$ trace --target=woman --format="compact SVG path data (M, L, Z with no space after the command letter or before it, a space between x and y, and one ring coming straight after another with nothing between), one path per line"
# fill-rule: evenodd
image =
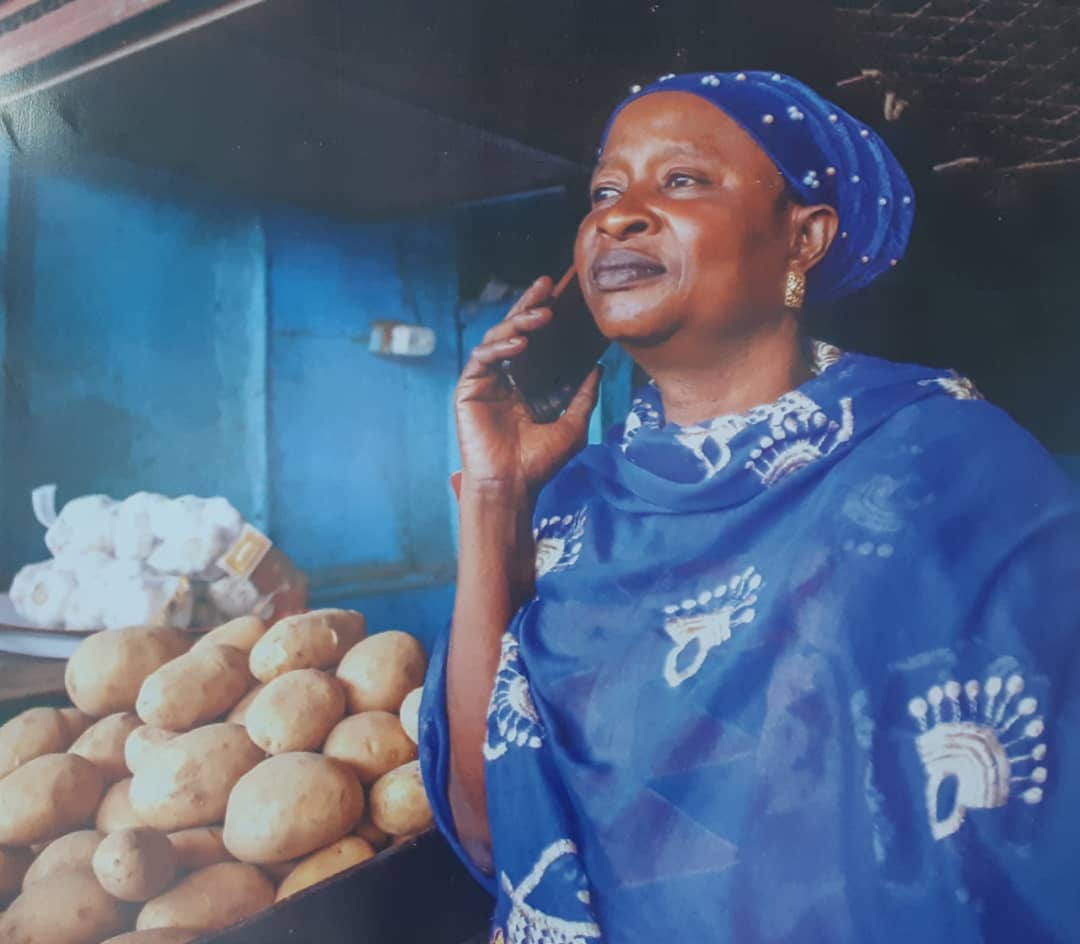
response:
M547 322L551 280L540 279L473 353L455 394L462 458L460 571L451 634L434 656L423 709L420 758L439 824L480 880L496 894L493 941L1037 942L1080 939L1080 897L1073 892L1071 802L1079 797L1078 757L1065 734L1080 721L1074 686L1080 606L1080 507L1071 488L1036 442L957 375L840 352L799 335L803 291L822 302L854 292L897 263L907 242L915 203L906 177L878 136L795 80L775 73L667 76L620 104L606 130L574 261L599 329L624 347L652 379L605 445L581 449L599 378L591 375L558 423L536 427L500 379L497 363L526 349L529 334Z

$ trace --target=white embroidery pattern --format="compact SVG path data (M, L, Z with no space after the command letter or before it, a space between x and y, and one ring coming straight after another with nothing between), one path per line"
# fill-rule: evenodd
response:
M533 534L536 545L536 556L535 569L537 578L573 566L577 561L583 546L582 542L587 518L587 508L583 507L573 515L555 516L541 519L538 527L534 529Z
M505 872L501 874L502 887L510 901L506 937L509 944L586 944L590 941L598 941L601 936L600 928L594 920L573 920L558 918L540 911L527 903L527 898L541 883L552 864L563 856L573 856L577 861L577 847L572 841L563 838L545 849L532 869L517 887L513 886ZM576 896L588 912L589 898L584 873L577 864L570 879L577 887Z
M625 453L633 440L642 428L658 428L660 424L660 415L656 407L643 398L635 397L632 402L630 411L626 419L619 448Z
M805 422L820 411L818 404L801 392L791 391L770 404L753 408L745 413L722 416L703 424L685 427L676 434L676 440L692 452L705 468L705 479L711 478L727 467L732 457L730 443L744 430L756 424L766 422L774 433L788 416L800 422Z
M919 381L920 386L938 385L957 400L984 400L983 396L970 379L953 370L950 375Z
M730 580L681 603L665 607L665 630L675 645L666 657L663 673L668 685L673 689L698 673L710 651L730 639L734 627L751 623L757 614L753 608L764 579L751 567ZM689 650L690 660L680 668L680 663Z
M814 339L812 343L812 363L811 368L815 375L820 375L835 364L843 357L845 352L839 348L826 342Z
M484 757L491 762L504 755L511 746L539 748L542 743L540 720L530 693L528 680L520 669L519 645L515 637L508 632L503 635L500 660L488 712L488 732L483 748Z
M742 431L760 423L768 423L774 439L784 437L784 423L789 419L801 425L810 435L812 419L818 414L824 415L816 402L799 391L790 391L772 403L755 407L744 413L724 415L700 424L688 426L676 432L675 439L692 453L705 469L705 480L711 478L727 467L732 459L730 444ZM645 428L659 428L661 419L658 409L651 403L640 397L634 399L625 423L619 447L625 453L636 436ZM811 369L818 377L845 356L841 349L822 341L813 340L811 350ZM850 420L850 400L840 402L848 405L844 423Z
M1038 704L1034 697L1020 697L1024 688L1023 677L1013 674L1003 681L1000 676L990 676L982 687L976 679L963 685L954 679L928 689L926 697L915 697L908 705L909 714L919 723L918 754L927 775L926 800L928 817L933 837L940 840L959 831L968 810L1003 807L1014 790L1019 790L1019 798L1031 806L1041 802L1048 769L1041 764L1046 755L1043 720L1037 716ZM943 785L955 778L955 796L947 815L942 815L938 798Z
M804 412L793 412L771 426L770 435L761 437L758 446L750 452L751 459L746 464L746 468L755 472L765 487L771 486L815 461L827 456L854 436L854 418L851 398L845 398L840 401L842 419L839 423L828 418L819 408L808 415Z

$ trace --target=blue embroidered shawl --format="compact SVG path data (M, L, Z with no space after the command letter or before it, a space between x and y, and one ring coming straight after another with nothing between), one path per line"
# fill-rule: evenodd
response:
M543 490L535 513L538 585L505 634L484 749L496 876L477 875L496 896L492 940L531 944L683 941L785 944L895 942L1060 942L1080 940L1080 900L1075 879L1080 752L1069 739L1080 727L1076 674L1080 621L1080 505L1071 485L1031 437L955 375L819 347L817 376L772 404L689 428L665 425L656 389L646 388L605 445L586 448ZM457 847L446 792L445 639L433 655L421 716L421 764L440 827Z

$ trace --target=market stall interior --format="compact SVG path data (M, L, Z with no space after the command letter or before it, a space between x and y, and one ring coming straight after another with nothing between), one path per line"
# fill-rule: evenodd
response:
M565 270L602 119L629 86L674 71L773 67L811 82L880 131L911 173L920 207L906 262L852 305L809 314L819 336L868 353L957 368L1037 435L1068 469L1080 477L1080 430L1072 388L1080 345L1073 257L1080 226L1080 8L1060 0L559 0L542 4L256 0L155 0L117 5L85 0L2 0L0 15L0 586L49 553L29 496L40 484L57 483L59 508L78 495L220 496L305 579L309 606L362 611L369 631L404 629L427 646L446 624L453 593L456 523L448 478L457 465L449 396L466 352L535 275ZM221 941L352 940L361 921L375 941L459 941L482 928L486 901L431 834L348 871L222 937ZM65 705L64 662L29 659L49 639L2 631L0 680L8 717L31 705ZM612 351L591 435L622 419L636 378L631 363ZM425 898L404 923L391 920L395 886L402 902ZM67 655L82 636L49 650Z

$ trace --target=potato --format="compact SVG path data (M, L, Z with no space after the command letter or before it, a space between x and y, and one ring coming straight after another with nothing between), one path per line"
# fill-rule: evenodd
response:
M49 843L32 862L23 879L23 888L35 883L44 881L61 872L72 870L89 870L94 852L105 835L95 830L81 830L65 834Z
M124 829L147 825L137 815L131 805L130 789L134 778L129 777L115 783L108 787L98 807L95 819L95 827L99 833L108 834Z
M60 872L46 880L29 885L0 919L0 943L5 944L97 944L104 938L122 931L127 923L126 908L104 890L89 868Z
M378 828L396 837L419 833L433 825L433 814L428 801L422 780L418 761L412 761L384 775L371 789L369 798L371 820Z
M234 707L252 685L245 652L233 647L211 644L180 656L150 674L141 686L136 702L136 712L145 723L175 731L185 731L222 715Z
M12 718L0 728L0 778L28 761L46 754L63 753L73 741L68 726L61 712L54 708L39 707L26 710Z
M244 696L228 714L225 720L230 723L234 723L244 725L246 724L247 711L254 700L265 687L267 683L259 683Z
M390 845L391 848L396 848L414 841L419 837L420 833L408 834L394 837Z
M343 657L336 673L345 687L350 712L355 713L374 710L397 712L408 693L423 683L427 662L421 643L408 633L392 630L375 634L352 647Z
M102 944L187 944L204 935L201 930L178 928L158 928L141 931L131 931L109 939Z
M297 752L272 756L239 779L229 798L224 827L225 847L239 860L258 864L278 862L305 855L341 838L353 829L364 811L364 791L357 778L345 766L318 754Z
M140 725L130 733L124 744L124 755L126 766L133 775L144 762L152 755L156 748L178 736L178 733L149 725Z
M419 714L423 691L423 687L418 687L408 694L403 701L399 710L399 717L406 734L414 743L418 743L419 737L418 731L419 723Z
M261 870L273 879L278 882L284 879L302 860L298 858L274 863L265 863L260 866Z
M8 848L0 847L0 901L7 901L17 895L21 888L27 872L33 861L33 856L29 849L23 848Z
M391 837L372 823L370 819L370 809L366 809L364 816L353 830L354 834L369 843L374 849L379 850L386 848L391 843Z
M396 715L383 711L369 711L346 718L336 725L327 738L322 752L326 755L347 764L365 785L371 784L390 771L417 757L417 745L409 739Z
M333 843L307 857L292 870L281 883L276 896L277 902L346 869L370 859L375 855L375 850L364 840L355 836L348 836Z
M364 637L367 628L363 615L354 611L331 609L322 609L280 620L255 644L250 653L250 670L259 681L266 682L291 670L306 668L329 668L337 664L348 649Z
M237 862L217 863L192 873L161 895L148 901L139 914L136 923L137 930L166 927L196 928L204 931L219 930L244 919L270 906L274 902L275 887L255 866Z
M248 653L258 640L265 634L267 627L263 620L256 616L250 615L233 619L211 630L198 638L193 647L197 649L209 645L229 645Z
M190 828L169 833L168 837L176 852L178 869L186 871L200 869L219 862L234 861L232 856L225 847L220 826L203 826Z
M95 717L134 709L140 687L147 676L172 659L187 651L191 642L186 634L176 629L161 627L133 627L96 633L86 638L72 654L65 671L65 685L68 695L79 710Z
M323 744L334 725L343 718L345 711L345 697L340 685L333 676L315 669L300 669L287 672L271 680L249 706L246 716L246 728L251 740L269 754L318 750Z
M94 718L76 708L61 708L59 711L63 718L68 730L71 742L78 738L89 726L93 722Z
M116 831L102 840L92 858L92 869L102 887L112 896L124 901L143 902L162 893L174 879L177 868L177 854L167 836L156 830L145 827Z
M145 824L167 832L219 823L224 817L229 794L239 779L263 760L264 754L249 738L243 726L219 722L180 735L155 750L152 764L140 767L131 784L131 801L134 812Z
M83 757L95 763L103 775L107 784L126 778L129 772L125 759L125 744L129 735L137 728L141 726L138 716L130 712L120 712L108 716L92 724L69 748L69 752Z
M0 844L20 846L43 841L81 827L90 820L104 789L104 778L94 763L78 755L68 753L43 755L22 765L0 781Z

